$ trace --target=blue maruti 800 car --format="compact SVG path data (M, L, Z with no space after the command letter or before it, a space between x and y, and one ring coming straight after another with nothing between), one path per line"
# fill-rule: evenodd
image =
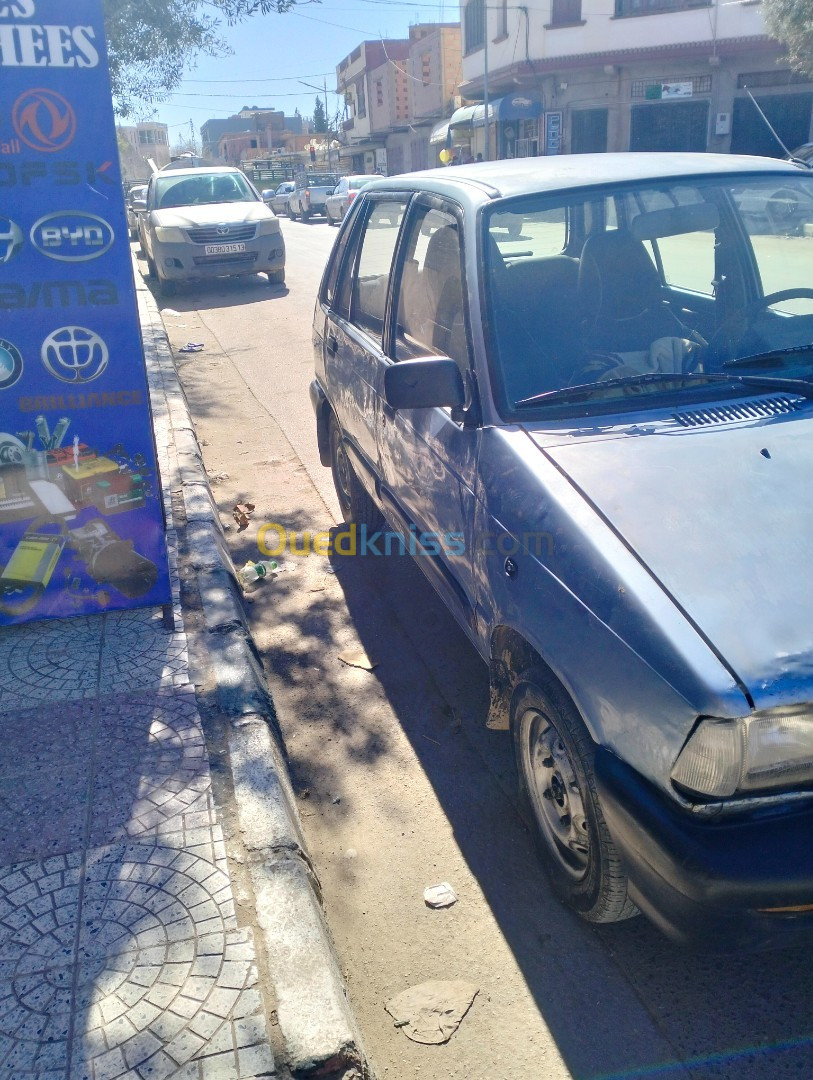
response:
M322 462L331 467L345 521L425 538L417 561L491 668L490 727L511 730L521 788L554 889L577 912L592 922L614 922L642 911L675 940L718 948L771 946L813 925L813 174L790 162L709 155L628 154L502 161L375 180L357 197L337 239L321 285L314 325L316 376L311 388Z

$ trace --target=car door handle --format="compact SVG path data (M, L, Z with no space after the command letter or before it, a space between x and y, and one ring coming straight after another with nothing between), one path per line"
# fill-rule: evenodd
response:
M327 349L329 353L334 354L336 353L338 346L338 341L335 335L329 334L327 338Z

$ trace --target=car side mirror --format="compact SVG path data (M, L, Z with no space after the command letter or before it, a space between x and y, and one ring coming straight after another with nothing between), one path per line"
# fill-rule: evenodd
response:
M132 209L135 211L146 211L147 203L145 199L136 199L132 201Z
M402 409L462 406L465 402L465 392L461 372L456 362L448 357L438 356L429 356L416 359L402 361L387 368L384 373L384 394L387 404L394 410Z

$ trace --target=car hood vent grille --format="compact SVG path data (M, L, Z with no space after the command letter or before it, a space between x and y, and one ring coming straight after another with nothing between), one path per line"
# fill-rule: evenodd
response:
M674 413L673 417L681 426L689 428L736 421L744 421L775 416L795 411L805 404L805 398L789 395L777 395L728 405L722 405Z

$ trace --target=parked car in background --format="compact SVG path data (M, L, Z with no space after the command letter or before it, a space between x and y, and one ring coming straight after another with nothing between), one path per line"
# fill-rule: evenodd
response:
M262 197L264 202L278 217L288 213L288 197L293 190L295 186L292 181L285 181L275 189L262 191Z
M139 215L145 212L146 208L146 201L147 185L131 187L126 196L126 207L130 240L135 240L139 239Z
M315 378L311 385L321 462L330 467L347 529L332 554L412 554L490 668L489 728L511 731L522 801L556 893L588 922L614 922L642 911L672 938L712 950L777 945L813 928L813 563L813 236L791 236L769 216L753 218L747 208L792 196L804 206L813 194L813 174L778 160L704 154L637 153L499 161L374 180L355 199L326 265L314 316Z
M326 213L325 206L327 198L335 188L338 182L338 177L327 174L316 173L312 174L303 174L295 178L294 189L288 196L288 216L295 220L299 216L304 222L316 214L322 215Z
M147 196L147 209L141 223L141 238L150 273L157 279L160 293L171 296L180 281L265 272L272 285L284 282L285 247L279 221L263 202L258 192L238 168L214 167L161 172L151 178Z
M325 202L325 212L329 225L337 224L344 218L359 190L373 179L371 175L361 174L341 178L331 194L327 198Z

